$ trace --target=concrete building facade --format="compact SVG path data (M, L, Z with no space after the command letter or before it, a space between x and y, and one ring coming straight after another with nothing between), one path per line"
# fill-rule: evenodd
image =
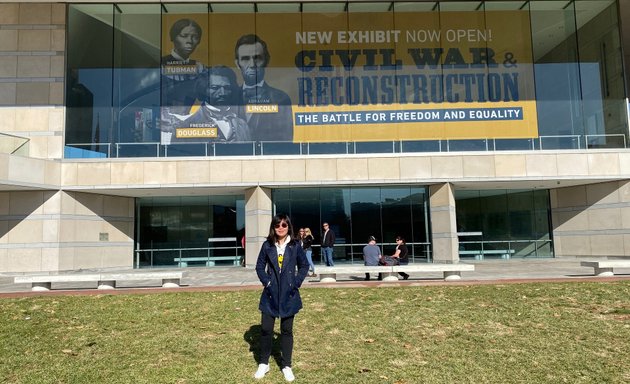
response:
M68 50L73 43L68 21L70 3L4 2L0 3L0 272L36 272L139 267L140 233L138 199L166 197L235 196L242 201L242 225L245 229L244 265L252 266L269 230L270 219L284 201L273 193L278 190L303 190L311 188L374 188L420 186L426 190L429 255L425 261L459 263L463 230L458 220L458 191L544 191L548 196L547 214L549 257L630 257L630 153L628 149L627 82L630 35L628 31L630 8L625 2L612 1L592 18L613 22L621 49L603 54L608 63L615 61L618 73L609 75L612 83L621 84L621 94L614 100L623 102L623 113L607 107L613 97L602 103L605 125L614 129L602 131L604 137L622 138L621 144L587 145L570 148L543 148L539 141L529 149L450 150L407 152L284 154L280 153L227 156L113 156L109 152L103 157L80 158L68 155L67 127ZM462 10L490 2L461 2ZM533 255L523 247L513 257ZM363 238L358 235L351 243L361 244ZM566 1L579 9L581 1ZM585 22L583 28L596 29L594 25ZM440 143L450 143L449 138L442 138ZM159 4L140 1L133 4Z

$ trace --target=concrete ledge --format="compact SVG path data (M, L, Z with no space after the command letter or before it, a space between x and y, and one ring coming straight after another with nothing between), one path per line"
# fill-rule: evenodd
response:
M162 287L170 288L179 287L183 272L164 272L124 273L121 272L117 273L83 274L55 275L44 275L18 276L14 277L14 284L31 284L31 291L49 291L54 283L87 282L97 282L97 288L102 290L115 289L117 281L161 280Z
M594 274L601 277L612 276L614 275L613 268L630 268L630 260L603 260L601 261L583 261L579 264L584 267L590 267L594 268Z
M318 267L316 270L321 282L328 283L336 282L336 275L339 274L385 273L392 273L391 267L383 266L366 266L356 264L358 265L347 265L327 267Z
M444 279L448 281L461 279L461 272L466 271L474 271L475 266L470 264L430 264L413 264L393 266L375 266L353 265L345 265L329 267L318 267L317 272L321 282L336 282L336 274L346 274L379 273L383 275L383 281L398 281L398 272L411 273L443 272Z
M178 257L174 258L174 262L178 263L178 267L187 267L189 262L205 262L205 266L214 266L216 265L215 261L224 261L229 260L233 261L233 266L241 266L242 256L210 256L212 257L205 256L202 257Z

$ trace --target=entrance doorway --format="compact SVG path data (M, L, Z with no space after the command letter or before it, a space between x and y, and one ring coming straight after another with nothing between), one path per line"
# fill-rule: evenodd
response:
M164 197L138 198L136 204L136 237L135 268L152 267L232 266L240 266L245 253L240 243L244 234L244 195L224 195L220 196Z
M336 263L363 263L362 250L366 244L369 236L377 237L377 243L385 255L393 254L396 246L395 237L400 236L404 237L409 248L410 262L429 262L432 257L429 222L428 189L423 186L376 186L372 187L356 186L357 187L281 188L273 190L272 197L276 213L284 212L290 215L294 228L306 227L310 228L315 239L314 262L320 262L319 246L322 233L322 223L327 222L335 234L336 242L333 248L333 258Z

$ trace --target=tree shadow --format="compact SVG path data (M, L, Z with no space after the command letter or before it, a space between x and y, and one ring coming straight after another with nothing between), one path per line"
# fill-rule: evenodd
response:
M260 343L261 325L257 324L253 325L244 333L243 338L249 345L249 349L256 364L260 364ZM276 363L281 368L281 359L280 334L274 331L274 334L272 342L272 346L271 357Z

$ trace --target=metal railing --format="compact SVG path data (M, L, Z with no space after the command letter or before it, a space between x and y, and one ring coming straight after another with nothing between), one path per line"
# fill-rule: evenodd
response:
M68 144L66 146L74 149L78 153L66 154L66 158L93 158L106 157L110 158L157 157L199 157L244 156L348 154L383 153L472 152L519 150L590 150L604 148L628 148L626 135L622 134L594 135L550 135L526 139L496 139L492 138L471 140L454 140L450 139L440 140L362 142L306 143L280 142L243 142L235 143L201 142L175 143L164 145L158 142L136 143L90 143Z
M485 252L490 254L494 251L500 250L499 254L507 254L511 257L521 258L532 257L536 258L541 257L553 257L553 241L549 239L538 240L534 239L530 240L488 240L466 241L459 241L460 251L468 252L472 251L477 252L483 256ZM460 254L460 257L467 257L470 253ZM541 251L545 249L548 251Z
M243 257L239 252L242 248L239 244L232 246L217 246L201 247L179 248L148 248L135 250L134 267L139 268L143 266L153 267L158 266L175 266L179 264L176 260L182 260L187 258L189 254L205 255L194 257L196 263L202 263L212 261L216 250L223 250L226 256ZM333 255L335 263L363 264L362 249L366 244L364 243L349 243L347 244L335 244L333 247ZM421 242L407 243L409 250L409 258L410 262L430 262L432 258L431 243ZM396 243L378 243L384 256L393 253ZM235 238L214 238L209 240L210 243L227 242L236 242ZM161 263L155 264L155 259L169 260L169 263ZM319 249L322 246L314 244L313 248ZM314 262L317 262L321 260L314 259ZM147 262L141 263L141 259ZM392 252L386 252L391 249ZM144 253L145 257L141 257Z
M135 250L134 267L141 268L141 259L148 261L145 264L150 267L182 265L182 260L189 258L193 258L195 263L206 263L206 266L217 257L230 257L232 260L239 259L239 263L243 256L239 251L243 249L238 243L237 239L233 237L228 237L224 238L208 238L209 244L232 243L235 245L227 245L203 247L171 248L148 248ZM172 260L172 262L155 264L156 256L167 255L159 258L165 260ZM187 256L192 254L195 255L205 255L203 256ZM141 258L142 254L145 254L146 258ZM217 256L216 251L219 251Z

